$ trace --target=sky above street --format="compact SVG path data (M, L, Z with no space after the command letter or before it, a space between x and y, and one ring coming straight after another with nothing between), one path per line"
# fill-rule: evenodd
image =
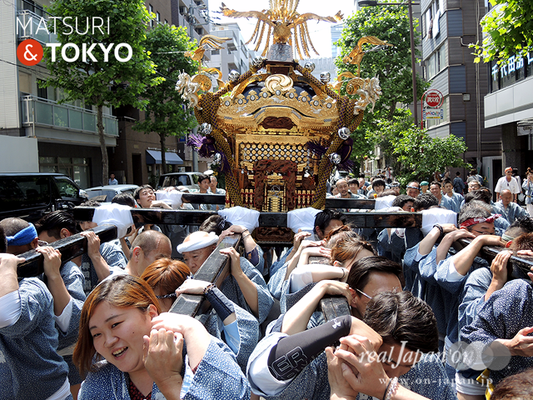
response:
M354 0L300 0L297 10L300 14L311 12L323 16L334 16L340 9L345 18L352 13L355 8L354 4ZM314 45L321 57L331 57L331 36L330 31L331 23L325 22L308 21L308 25L312 41ZM219 11L222 1L218 0L209 0L210 15L214 22L237 22L241 29L245 42L249 40L253 32L256 23L255 19L251 18L247 20L243 18L234 19L225 17L214 11ZM253 1L239 0L222 0L227 7L239 11L260 11L269 8L269 0L257 0ZM248 46L253 49L251 42Z

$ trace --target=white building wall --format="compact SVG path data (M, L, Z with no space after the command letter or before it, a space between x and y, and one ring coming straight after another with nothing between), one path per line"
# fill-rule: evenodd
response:
M13 172L39 172L38 142L37 138L23 137L16 137L0 135L0 172L4 173Z
M533 93L533 77L529 77L510 86L489 94L485 96L484 100L485 106L485 128L492 127L514 122L518 122L525 119L533 119L533 96L530 94Z

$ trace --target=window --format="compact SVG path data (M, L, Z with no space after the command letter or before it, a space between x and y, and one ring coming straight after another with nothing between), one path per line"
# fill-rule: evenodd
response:
M46 14L43 8L40 4L38 4L31 0L23 0L22 3L22 9L31 11L38 15L42 17Z
M19 70L19 89L23 94L28 95L32 93L31 86L31 75L23 72Z
M39 79L37 79L37 97L44 99L48 99L48 91L46 87L43 87L44 83L45 85L45 80Z
M436 53L433 53L427 61L427 69L428 79L432 79L436 74Z
M438 74L442 69L446 67L446 58L445 49L446 51L445 45L442 45L437 51L437 64L436 73Z
M490 61L489 66L489 70L491 74L491 92L493 92L500 89L499 80L499 69L496 61Z
M72 158L64 157L40 157L39 160L40 167L39 168L40 172L49 172L62 173L74 180L79 186L85 188L90 186L90 166L89 159L77 157Z
M440 71L446 67L446 48L444 44L432 54L426 61L426 67L424 71L424 78L429 80L439 73Z
M150 14L153 14L154 12L154 7L150 4L149 6L149 10ZM149 17L151 18L150 23L150 27L153 28L154 26L154 21L152 15Z
M430 7L426 12L425 14L426 18L426 31L424 32L426 37L429 39L433 38L432 37L433 23L433 19L432 8Z
M508 86L512 85L516 82L524 79L533 75L533 52L529 52L524 58L516 55L510 57L506 60L499 63L494 61L489 64L489 69L491 86L490 90L493 92Z
M55 181L59 191L60 196L62 197L66 197L75 198L79 196L79 192L77 187L70 182L69 180L62 178L57 178Z
M36 207L40 205L46 205L50 202L49 180L47 177L25 176L20 177L8 177L0 178L0 210L4 211L15 210L22 208Z

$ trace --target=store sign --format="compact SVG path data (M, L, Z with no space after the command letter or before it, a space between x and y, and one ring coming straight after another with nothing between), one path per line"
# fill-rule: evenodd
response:
M502 62L501 64L494 64L492 68L492 73L493 79L497 79L498 72L500 72L502 78L523 68L526 60L528 66L533 63L533 53L528 53L526 59L519 56L512 56L508 58L506 62Z
M423 120L434 119L438 119L443 120L444 116L444 109L442 108L424 108L423 113Z

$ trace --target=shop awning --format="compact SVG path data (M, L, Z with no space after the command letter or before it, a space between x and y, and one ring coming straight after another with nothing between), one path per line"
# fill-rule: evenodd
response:
M147 164L162 164L161 156L161 152L157 150L146 150L147 154L146 161ZM175 165L182 165L183 161L176 153L170 152L165 152L165 160L166 164Z

